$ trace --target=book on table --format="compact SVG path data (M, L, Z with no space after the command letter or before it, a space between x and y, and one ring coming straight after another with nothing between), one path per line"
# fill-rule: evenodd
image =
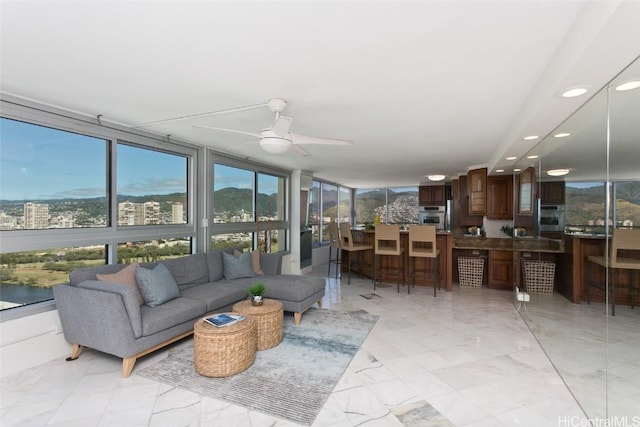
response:
M229 326L230 325L238 322L244 319L244 316L240 315L232 314L226 314L222 313L224 314L220 314L203 319L207 322L217 327Z

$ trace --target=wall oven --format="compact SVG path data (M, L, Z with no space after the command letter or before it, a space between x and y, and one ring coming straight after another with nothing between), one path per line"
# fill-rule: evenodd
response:
M565 228L565 205L546 205L544 206L540 206L540 212L539 223L541 232L563 232Z
M444 230L446 225L445 219L446 217L446 211L445 206L420 206L419 209L419 224L426 225L434 225L439 230Z

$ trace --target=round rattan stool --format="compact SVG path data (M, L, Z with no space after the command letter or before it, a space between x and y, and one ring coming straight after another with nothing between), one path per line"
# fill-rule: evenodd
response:
M194 326L194 363L196 372L202 375L210 377L226 377L243 371L254 363L257 339L256 332L256 322L252 317L247 317L241 321L227 326L217 327L208 323L203 319L198 320Z
M233 311L240 313L248 317L252 317L257 322L257 350L264 350L277 346L282 341L283 335L283 306L280 301L271 299L264 299L262 305L258 306L253 306L251 301L247 300L236 303L233 307Z

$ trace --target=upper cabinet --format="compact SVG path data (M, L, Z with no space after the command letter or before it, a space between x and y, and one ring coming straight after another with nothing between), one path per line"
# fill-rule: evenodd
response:
M469 215L485 215L487 211L487 168L469 170L467 177L467 190L469 197Z
M565 181L557 181L555 182L542 182L540 185L540 189L541 193L540 195L541 205L565 205Z
M533 215L535 206L534 207L535 193L535 184L536 180L535 175L535 170L533 167L529 167L520 173L518 181L517 195L518 205L518 215Z
M488 190L487 195L487 213L486 215L488 219L513 219L513 178L510 176L499 176L495 177L491 176L487 178L487 186Z
M419 206L444 206L446 203L446 188L443 184L442 186L419 186Z

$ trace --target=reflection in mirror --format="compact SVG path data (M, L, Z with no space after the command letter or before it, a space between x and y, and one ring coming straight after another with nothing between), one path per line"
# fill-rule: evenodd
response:
M555 263L553 295L531 293L527 312L520 312L587 416L592 419L637 416L637 400L640 395L640 357L637 350L640 342L640 309L630 310L631 298L628 287L632 284L629 271L619 271L609 276L604 268L589 273L588 257L608 255L613 228L640 228L640 89L621 91L615 88L632 80L640 80L640 62L636 61L536 146L516 166L522 170L533 166L536 171L537 187L535 221L538 250L532 257L539 260L553 259ZM545 251L547 239L562 239L562 251ZM551 212L563 212L564 225L558 231L548 229L562 217ZM615 316L611 315L611 291L617 283ZM590 278L592 282L603 283L604 290L586 286ZM640 294L640 270L634 280L635 292ZM591 290L591 303L586 302Z

